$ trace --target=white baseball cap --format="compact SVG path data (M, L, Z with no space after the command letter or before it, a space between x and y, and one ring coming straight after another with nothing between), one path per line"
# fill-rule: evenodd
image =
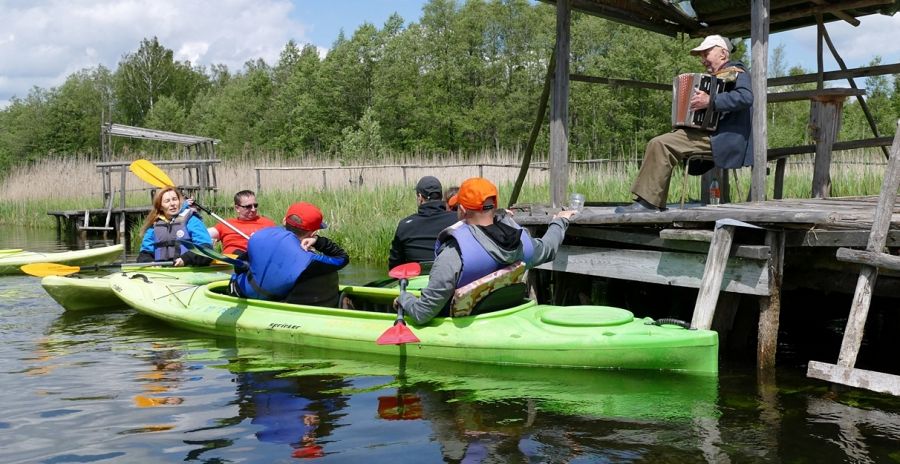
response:
M722 48L730 52L731 50L731 46L729 42L724 38L720 35L710 35L705 38L700 45L690 51L691 55L699 55L700 53L717 46Z

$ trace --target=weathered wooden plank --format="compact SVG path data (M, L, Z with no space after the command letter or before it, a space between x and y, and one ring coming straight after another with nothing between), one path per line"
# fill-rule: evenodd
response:
M823 100L832 101L837 98L842 98L846 97L864 95L865 89L839 88L828 88L826 89L821 89L805 90L785 92L768 94L768 102L772 103L781 102L810 100L815 101Z
M706 257L700 254L644 250L629 250L563 245L554 260L537 267L543 269L665 285L671 285L690 288L700 288ZM765 295L769 292L768 279L765 262L738 258L729 258L725 270L720 288L723 291L755 295Z
M870 232L866 230L859 229L855 230L824 230L814 229L807 231L791 231L787 232L787 246L819 247L861 247L866 246ZM887 234L886 241L886 246L893 247L900 246L900 230L894 229Z
M830 196L831 186L830 168L832 153L832 146L840 130L842 101L827 101L823 102L815 101L811 105L810 120L809 124L816 144L816 149L811 196L818 198L825 198Z
M768 145L767 128L767 104L769 100L766 81L768 61L768 48L770 21L769 0L751 0L751 69L755 70L751 74L751 90L754 96L754 103L751 116L751 143L754 161L751 176L750 198L752 202L761 202L766 200L766 149Z
M900 63L863 67L841 70L824 72L822 77L826 81L839 80L851 78L885 75L900 73ZM787 76L772 78L768 78L768 86L773 87L791 85L802 83L816 82L817 78L817 73L810 73L793 76Z
M807 377L813 378L878 392L900 396L900 376L831 364L811 360L808 364Z
M839 248L836 255L839 261L861 264L879 268L900 271L900 256L895 256L883 253L868 251L855 250L847 248Z
M709 230L685 229L664 229L659 232L660 238L668 240L680 240L704 242L709 243L713 237L713 231Z
M715 312L716 305L721 288L729 253L734 235L735 226L721 226L715 230L711 241L699 290L693 313L691 326L700 329L710 329Z
M579 237L658 248L707 254L708 250L708 243L664 238L651 231L647 232L629 231L624 231L620 229L594 228L580 227L576 225L569 228L567 232L567 237ZM769 247L762 245L733 245L731 254L736 257L749 259L766 260L769 256Z
M552 86L552 95L550 117L550 178L551 204L555 207L560 207L565 204L568 185L568 115L570 44L571 0L557 0L556 11L556 65L555 76Z

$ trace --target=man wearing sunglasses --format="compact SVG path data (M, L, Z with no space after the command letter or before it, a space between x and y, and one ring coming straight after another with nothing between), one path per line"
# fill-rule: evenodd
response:
M260 229L275 226L274 221L269 218L259 215L258 210L259 205L254 192L249 190L242 190L234 195L234 205L237 217L227 221L248 236ZM207 228L214 242L217 240L222 242L224 254L236 254L247 250L247 239L220 222L213 227Z

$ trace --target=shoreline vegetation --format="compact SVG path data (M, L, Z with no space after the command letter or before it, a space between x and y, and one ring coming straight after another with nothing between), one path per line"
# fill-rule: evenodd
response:
M511 151L467 157L453 155L416 161L405 159L384 159L379 164L384 168L347 166L326 170L323 189L323 170L266 170L261 173L261 190L257 195L262 213L279 223L285 209L296 200L312 202L321 208L330 227L323 234L339 242L355 261L377 264L385 261L397 222L416 211L414 184L423 175L434 175L442 181L445 189L480 173L498 183L502 204L507 205L519 168L519 155ZM40 228L55 228L55 221L46 212L102 207L100 175L89 157L43 158L40 163L14 168L0 184L0 224ZM588 203L627 202L631 200L630 186L639 166L639 159L570 165L569 191L584 193ZM232 194L244 189L256 190L256 167L335 167L341 165L319 161L313 156L300 160L261 156L237 161L227 160L217 167L218 192L204 202L225 218L233 217ZM831 167L833 197L875 195L880 191L886 161L879 150L835 152ZM784 198L809 198L814 158L810 155L792 157L786 168ZM548 171L539 167L537 159L530 170L517 203L547 203L549 198ZM127 206L149 205L149 187L134 175L128 175L126 185ZM745 197L750 185L750 169L738 170L739 190L732 187L732 198L738 191ZM671 183L669 202L678 202L681 194L681 171L676 169ZM688 184L688 198L699 198L699 182L693 176ZM772 192L774 176L767 176L768 192ZM208 226L214 224L214 218L203 216ZM169 175L178 183L180 173L173 172ZM400 164L420 166L402 169Z

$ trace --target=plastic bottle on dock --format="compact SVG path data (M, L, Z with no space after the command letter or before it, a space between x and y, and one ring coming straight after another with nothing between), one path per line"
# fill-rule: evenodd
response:
M716 177L713 177L710 183L709 188L709 205L720 205L720 189L719 184Z

